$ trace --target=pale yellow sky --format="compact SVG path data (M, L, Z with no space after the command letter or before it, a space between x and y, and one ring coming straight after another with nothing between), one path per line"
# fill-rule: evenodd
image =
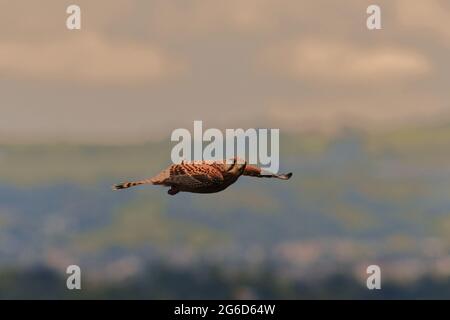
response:
M339 1L331 0L308 1L304 0L174 0L115 0L77 1L43 0L34 2L22 0L0 0L0 141L62 141L123 143L168 137L172 130L179 127L192 128L193 120L203 120L205 127L235 128L240 127L262 127L279 128L283 131L302 130L333 131L343 126L379 129L450 119L449 91L450 75L450 3L445 0L402 0L380 1L352 0ZM82 9L82 31L70 31L65 28L66 6L77 3ZM366 27L366 7L373 2L381 6L383 30L369 31Z

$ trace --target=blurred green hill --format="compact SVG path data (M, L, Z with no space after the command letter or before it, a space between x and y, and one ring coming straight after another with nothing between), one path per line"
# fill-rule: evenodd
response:
M0 269L27 270L36 266L43 266L55 272L55 277L64 276L66 265L79 264L91 283L106 281L121 283L130 277L139 277L152 265L182 266L187 273L195 271L198 264L204 263L226 269L241 268L252 270L262 265L269 265L277 283L283 279L318 279L316 283L340 273L356 282L365 278L365 265L380 264L388 280L411 284L425 277L444 277L450 274L450 216L450 125L398 129L390 132L369 133L347 130L335 136L313 134L289 135L281 137L281 171L293 171L295 176L289 182L252 179L244 177L224 192L211 195L180 194L171 198L162 187L145 187L113 193L109 187L115 182L151 176L170 163L170 142L164 142L135 145L99 146L71 145L0 145ZM17 279L20 292L21 275L5 271L3 286L12 287ZM277 293L271 289L274 297L303 296L291 287L289 293ZM153 297L183 297L173 292L148 295ZM239 281L235 274L219 281ZM313 296L329 297L324 292ZM232 296L229 290L223 296Z

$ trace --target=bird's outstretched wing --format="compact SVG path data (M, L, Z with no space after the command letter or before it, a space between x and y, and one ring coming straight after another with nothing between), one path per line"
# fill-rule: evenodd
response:
M152 177L153 184L160 184L170 186L182 186L195 189L198 188L209 187L219 185L224 181L222 174L218 169L213 166L208 164L183 163L181 164L174 164L153 178Z
M283 174L279 174L267 173L265 172L260 168L256 166L251 165L247 165L244 171L243 175L245 176L249 176L261 178L276 178L284 180L288 180L292 177L292 173Z

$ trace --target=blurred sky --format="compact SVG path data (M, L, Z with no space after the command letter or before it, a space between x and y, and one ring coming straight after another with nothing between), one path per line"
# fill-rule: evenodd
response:
M126 143L169 137L170 132L177 127L186 127L192 130L193 120L204 120L205 127L269 127L284 130L307 130L332 132L343 126L382 129L450 119L449 91L450 73L450 2L443 0L340 1L268 0L187 1L183 0L81 0L73 1L51 0L30 1L20 0L0 0L0 142L44 142L67 141L95 143ZM76 3L82 8L82 31L70 31L65 28L66 6ZM382 31L369 31L366 27L366 7L374 2L382 7Z

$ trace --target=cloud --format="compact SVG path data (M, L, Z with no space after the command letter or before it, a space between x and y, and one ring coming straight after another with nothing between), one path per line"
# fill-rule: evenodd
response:
M306 98L300 101L284 100L272 101L267 109L266 116L269 122L273 125L287 129L302 131L318 131L334 133L345 127L349 127L361 129L390 129L410 123L431 123L439 119L450 117L450 111L447 104L431 93L420 93L406 94L402 92L391 92L383 91L382 96L376 91L370 94L352 95L341 97L336 97L324 95L320 97Z
M183 64L176 59L171 57L155 46L126 42L117 42L107 41L105 37L90 33L74 35L66 35L63 39L50 41L29 42L0 42L0 76L56 81L62 80L87 84L135 84L140 82L160 80L174 75L183 70Z
M261 60L263 64L278 72L307 80L329 82L345 82L356 83L362 81L375 81L379 82L402 78L419 77L425 75L431 71L431 63L422 55L410 49L384 45L371 48L367 48L348 43L315 39L294 43L270 49L264 53Z
M380 127L390 124L413 124L430 117L441 119L449 116L449 97L450 65L447 58L450 48L450 3L444 0L410 1L380 0L383 30L372 32L366 29L366 8L372 1L288 0L171 1L161 0L78 0L82 13L82 31L69 32L65 26L67 2L54 0L36 2L0 0L8 9L0 12L0 80L3 89L0 124L1 136L28 139L83 141L129 142L167 134L173 127L188 126L196 119L204 119L210 127L218 126L222 128L266 126L284 129L341 127L347 124Z
M172 1L153 1L153 9L150 13L151 17L148 22L154 30L176 37L207 35L213 31L218 32L236 31L241 32L258 32L272 28L278 15L279 8L284 8L272 0L249 0L245 1L235 0L223 1L219 2L213 1L191 1L182 5Z
M404 26L412 32L434 37L448 46L450 45L450 5L447 0L440 1L436 0L418 1L399 0L395 2L397 11L396 17L400 25Z

